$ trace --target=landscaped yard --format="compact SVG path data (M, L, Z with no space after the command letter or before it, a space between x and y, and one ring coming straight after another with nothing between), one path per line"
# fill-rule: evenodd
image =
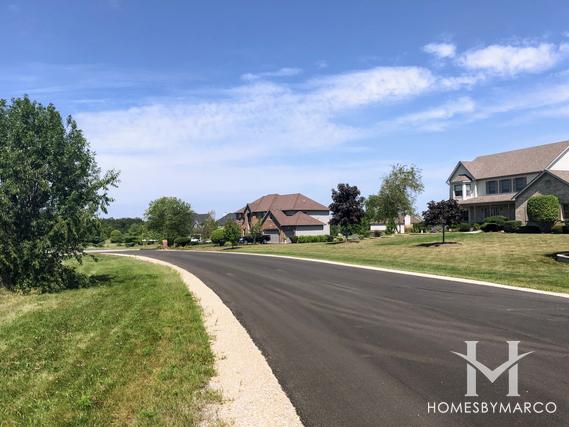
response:
M176 273L166 268L126 258L99 255L97 263L87 258L80 269L97 278L97 284L91 288L67 291L56 294L22 295L0 291L0 425L194 425L200 422L203 405L219 398L204 389L214 372L214 359L202 321L200 309Z
M321 243L277 245L254 245L243 246L235 250L241 252L268 253L322 259L444 275L476 279L531 288L561 292L569 292L569 265L556 262L553 257L554 252L569 251L569 235L484 233L475 234L459 233L447 233L447 238L460 244L435 247L425 247L420 244L439 241L441 235L400 235L364 240L358 243L325 244ZM209 247L210 250L227 249L223 248Z

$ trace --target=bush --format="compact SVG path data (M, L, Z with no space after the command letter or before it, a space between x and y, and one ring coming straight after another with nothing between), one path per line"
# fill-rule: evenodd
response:
M481 230L485 232L498 232L502 230L502 227L499 225L495 223L486 223L481 226Z
M330 235L319 235L315 236L292 236L291 238L291 242L294 243L314 243L329 242L333 241L333 237Z
M224 229L222 228L218 228L211 233L211 242L220 246L224 246L225 242Z
M531 222L535 222L541 226L543 231L549 231L551 228L559 218L560 214L560 206L558 197L554 195L538 195L530 198L527 203L527 210L528 216Z
M127 234L128 235L124 236L124 242L128 247L129 245L133 246L136 244L140 243L140 241L139 237L135 235Z
M487 217L484 219L484 223L493 223L497 224L501 226L505 226L504 225L506 221L507 223L508 219L506 216L498 215L494 215L496 216L491 216Z
M477 223L474 223L472 226L473 230L475 231L479 231L481 228L481 224Z
M506 221L504 225L504 231L508 233L513 233L518 232L519 228L523 225L521 221L510 220L512 221Z
M379 230L375 230L372 232L374 237L380 237L385 233Z
M470 224L466 223L462 223L458 226L458 230L461 232L468 232L472 229L471 228Z
M564 234L569 234L569 225L564 225L562 228L563 235Z
M191 244L191 238L187 237L179 237L174 240L174 243L176 247L184 247Z
M521 233L530 234L534 234L541 233L541 230L539 226L533 225L527 225L519 227L518 232Z
M555 234L562 234L563 232L564 225L562 224L557 224L552 227L551 232Z
M113 243L121 243L123 242L123 238L122 233L118 230L113 230L110 234L110 242Z

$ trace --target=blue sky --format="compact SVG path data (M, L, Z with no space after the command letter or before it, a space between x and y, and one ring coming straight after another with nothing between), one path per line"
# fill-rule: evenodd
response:
M215 210L218 217L266 193L302 192L327 205L331 188L341 181L359 186L365 196L376 192L392 163L414 164L423 170L426 189L416 204L420 212L428 200L447 197L446 178L457 161L484 154L569 139L569 3L561 1L444 2L312 1L211 1L207 2L102 0L98 1L37 1L0 1L0 36L3 41L0 59L0 98L27 95L42 102L55 104L64 114L73 114L91 143L103 168L120 168L122 181L110 211L111 216L141 216L151 199L168 194L188 200L197 211Z

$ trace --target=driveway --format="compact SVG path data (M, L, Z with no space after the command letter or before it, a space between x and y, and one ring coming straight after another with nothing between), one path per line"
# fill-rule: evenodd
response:
M137 251L136 254L168 261L192 272L216 292L244 326L260 349L306 425L311 426L489 426L569 425L569 300L550 296L313 262L236 254L198 253L187 251ZM466 340L478 341L477 360L493 369L508 359L508 341L519 340L519 354L534 351L518 363L520 397L507 397L509 370L491 384L481 373L477 375L478 398L465 397L467 363L451 351L466 354ZM515 403L556 402L557 414L475 414L428 414L428 405L437 402L460 403L466 401Z

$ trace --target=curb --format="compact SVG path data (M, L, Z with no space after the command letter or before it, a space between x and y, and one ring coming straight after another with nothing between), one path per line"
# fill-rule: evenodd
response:
M178 272L189 291L197 300L203 310L205 327L211 338L211 345L216 358L216 376L212 378L209 387L222 393L223 399L222 404L209 406L206 411L229 425L238 426L268 425L288 427L299 427L303 425L294 407L285 393L264 357L245 329L219 297L197 277L185 269L164 261L143 256L117 253L104 253L109 255L135 258L143 261L166 266Z
M424 273L401 270L370 266L333 261L311 258L307 258L284 255L264 254L258 253L236 252L227 252L226 254L234 255L271 257L288 259L322 263L347 267L363 269L390 273L441 280L474 285L492 287L515 291L531 293L569 299L569 293L563 293L550 291L546 291L529 288L519 287L471 279L461 278ZM179 250L169 250L172 251L183 252L210 253L225 254L219 251Z

